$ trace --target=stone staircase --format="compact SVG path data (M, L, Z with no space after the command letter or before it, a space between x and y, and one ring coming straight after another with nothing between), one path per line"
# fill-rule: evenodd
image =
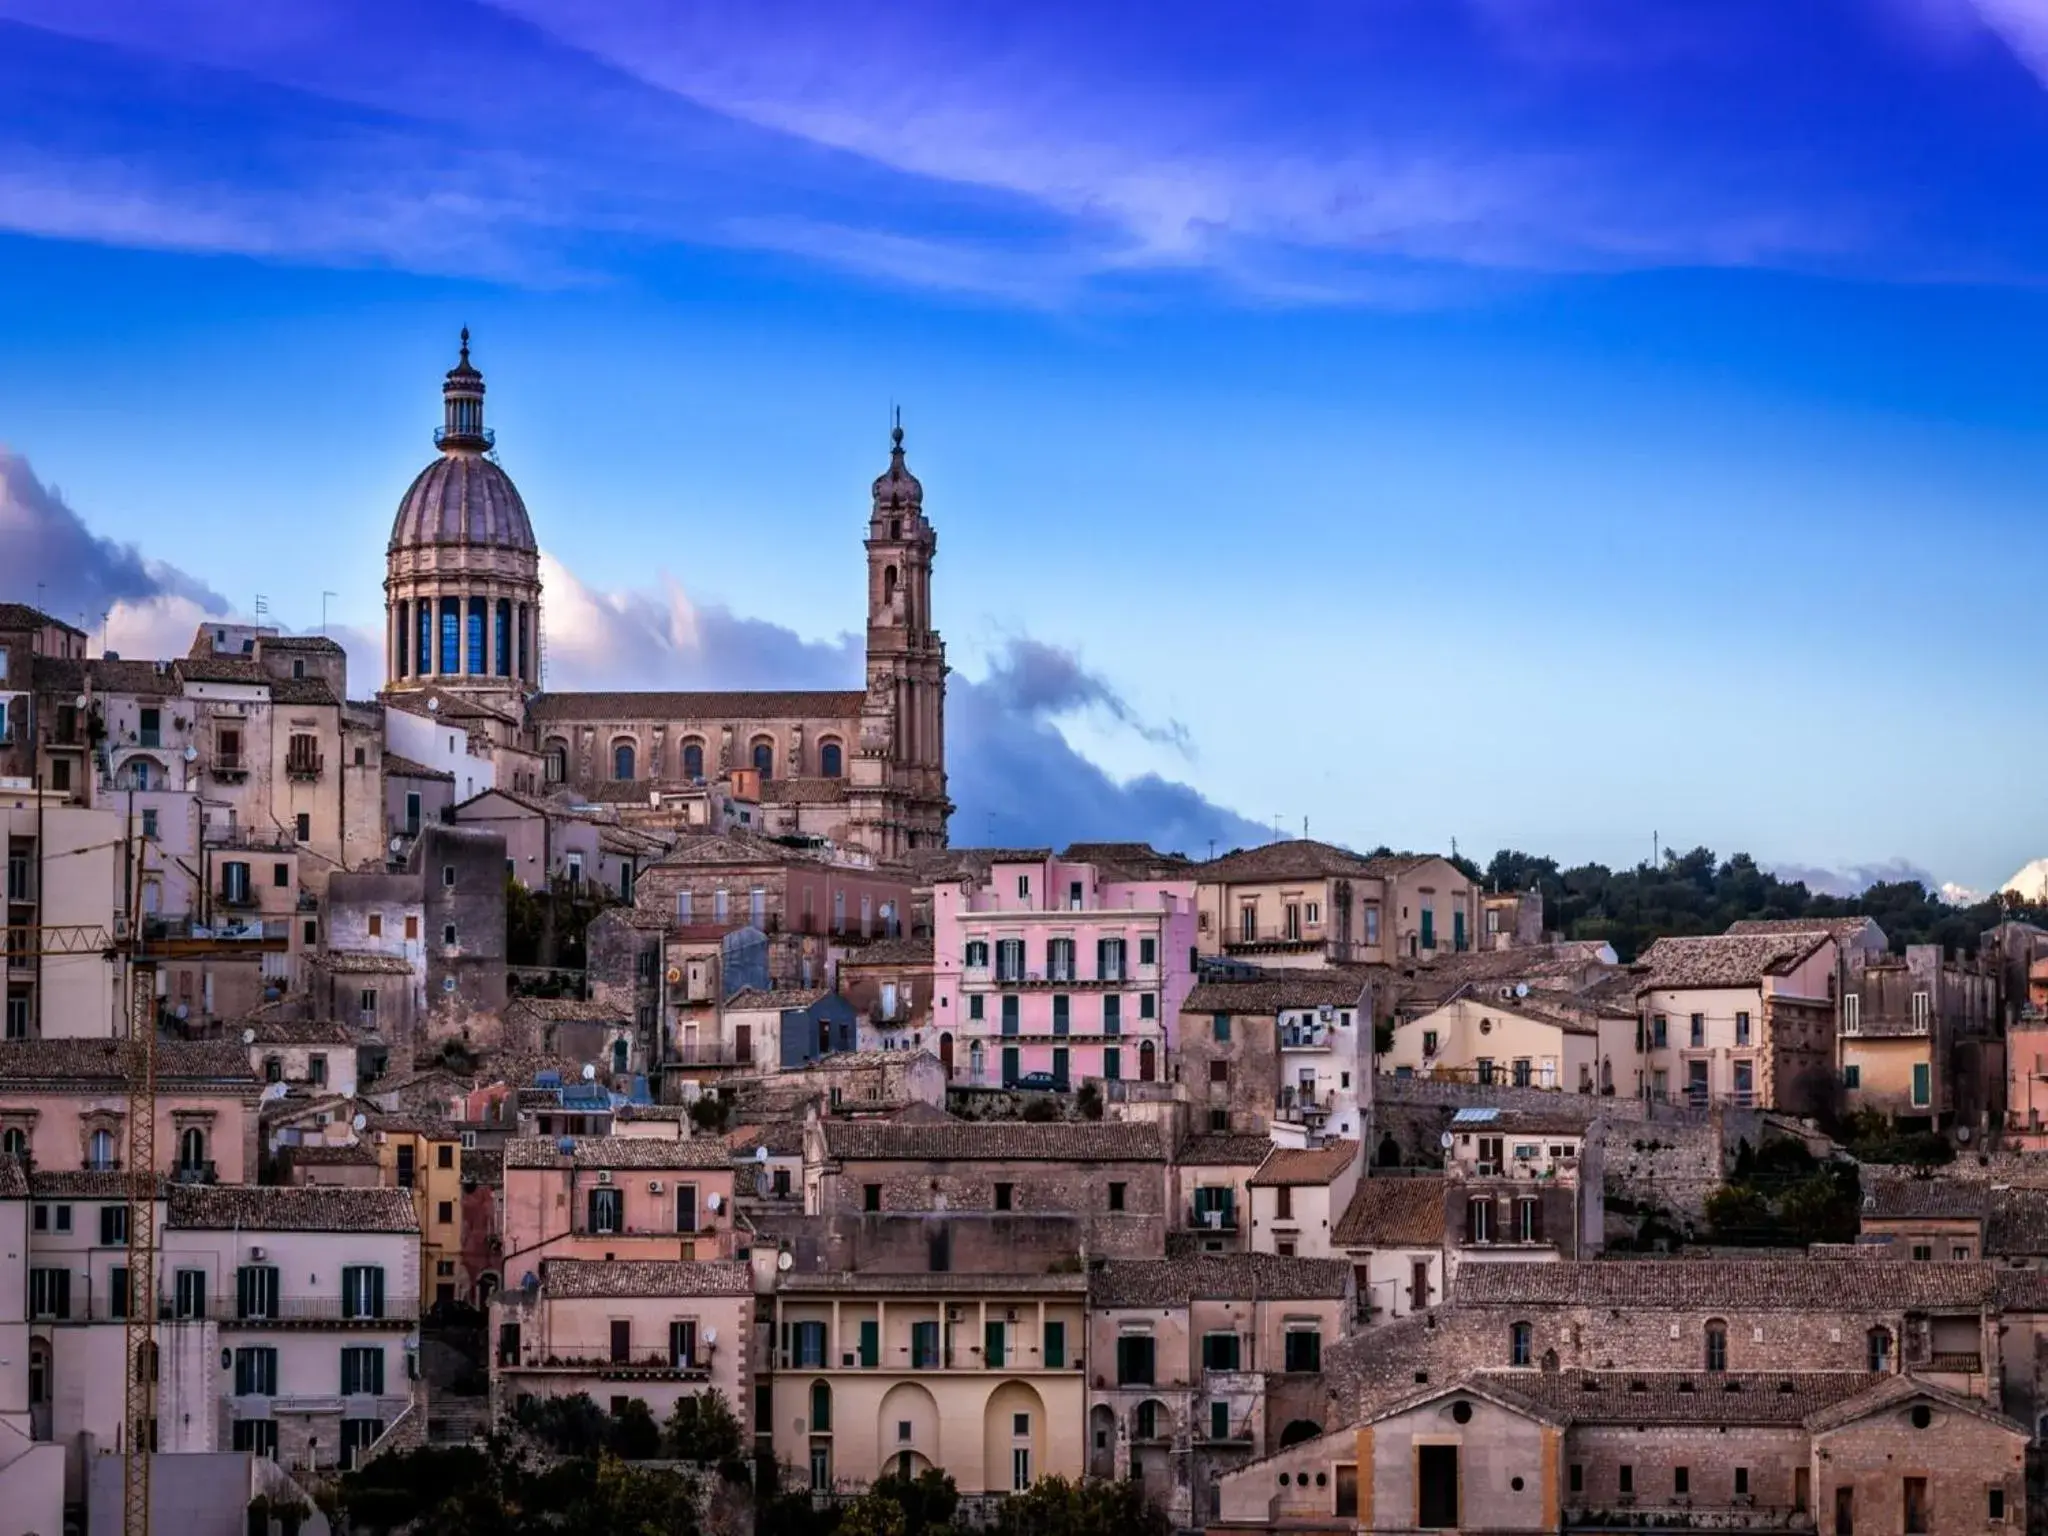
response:
M427 1419L427 1439L429 1444L442 1445L479 1444L486 1438L492 1426L489 1397L485 1396L467 1397L439 1393L430 1402Z

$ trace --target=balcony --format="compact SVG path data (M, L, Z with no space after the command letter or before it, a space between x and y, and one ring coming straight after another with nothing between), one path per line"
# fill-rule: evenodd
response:
M284 852L295 851L299 846L291 831L284 828L261 828L237 824L225 825L211 824L202 829L203 845L210 849L241 849Z
M611 1380L707 1380L710 1375L709 1359L678 1358L668 1351L631 1351L622 1357L610 1354L548 1355L529 1354L519 1362L501 1362L501 1368L508 1370L594 1375Z
M182 1185L211 1185L218 1182L215 1162L210 1159L196 1162L180 1162L174 1166L171 1177L174 1183Z
M257 1395L229 1396L231 1418L239 1420L258 1420L287 1415L316 1414L339 1415L351 1418L375 1418L389 1424L412 1405L410 1397L379 1394L288 1394L265 1397Z
M324 770L324 755L319 753L294 753L287 756L286 773L288 778L301 781L314 781L320 778Z
M671 1048L664 1057L662 1064L666 1067L719 1066L752 1066L757 1058L751 1050L743 1056L734 1047L720 1043L700 1044L686 1044Z
M237 782L247 779L249 771L248 759L239 753L217 753L208 766L208 771L214 778L224 781Z
M1306 926L1250 929L1240 925L1226 932L1222 947L1227 951L1269 951L1308 950L1321 947L1327 942L1327 936L1319 930Z
M1334 1108L1334 1094L1328 1093L1319 1094L1305 1093L1292 1089L1283 1089L1276 1110L1277 1118L1291 1123L1304 1125L1318 1123L1327 1118Z
M205 1296L202 1306L180 1308L171 1297L159 1296L159 1321L173 1323L209 1321L232 1327L259 1329L315 1325L361 1329L410 1327L419 1321L419 1305L416 1297L387 1295L379 1315L359 1315L357 1309L347 1308L339 1297L281 1297L257 1315L243 1316L235 1294Z
M1238 1227L1237 1213L1234 1208L1207 1208L1191 1206L1188 1211L1187 1228L1194 1230L1225 1232L1235 1231Z
M1135 979L1129 966L1114 969L1108 974L1089 977L1064 968L1033 970L1024 968L982 967L964 971L963 980L971 989L985 989L992 986L1026 988L1082 988L1132 985Z
M1284 1026L1279 1032L1279 1047L1284 1050L1314 1050L1325 1051L1332 1048L1334 1032L1330 1025L1318 1023L1314 1025L1296 1025Z

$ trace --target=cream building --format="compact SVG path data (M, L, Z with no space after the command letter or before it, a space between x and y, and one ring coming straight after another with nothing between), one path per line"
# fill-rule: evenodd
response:
M1632 1091L1636 1063L1637 1017L1633 1010L1613 999L1537 990L1524 986L1496 989L1506 995L1489 995L1477 988L1419 1017L1398 1022L1392 1049L1380 1058L1380 1071L1399 1077L1425 1077L1592 1094Z
M1254 1252L1304 1258L1329 1258L1333 1252L1333 1231L1349 1203L1363 1166L1358 1141L1337 1140L1312 1148L1275 1147L1249 1181L1249 1245Z
M1008 1494L1053 1474L1076 1480L1086 1472L1086 1277L1080 1274L882 1274L788 1272L779 1279L775 1304L770 1431L776 1459L815 1489L863 1489L887 1472L914 1476L931 1467L951 1475L963 1497Z
M1642 1063L1636 1091L1651 1097L1702 1105L1721 1103L1803 1113L1832 1106L1835 1096L1839 946L1834 936L1823 930L1658 939L1641 957Z
M78 952L37 953L25 942L4 957L5 1039L109 1037L125 1026L117 1005L125 978L123 967L100 948L123 923L129 859L136 853L126 817L112 809L90 809L69 803L69 795L34 788L25 780L0 780L0 837L6 848L6 926L52 930L40 948Z
M1238 850L1194 867L1199 951L1281 968L1377 963L1467 952L1478 944L1481 891L1451 862L1435 855L1359 855L1333 845L1299 838Z

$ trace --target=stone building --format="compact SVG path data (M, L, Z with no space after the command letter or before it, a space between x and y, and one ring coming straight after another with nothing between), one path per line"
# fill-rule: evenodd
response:
M900 425L894 431L889 465L873 484L867 530L866 669L862 689L812 692L543 692L544 629L537 540L524 500L493 455L495 436L484 420L485 380L470 361L466 331L459 361L443 380L444 423L434 436L440 456L419 474L400 504L387 552L386 697L439 691L510 723L480 722L498 745L538 753L544 779L585 793L632 785L640 799L748 770L758 775L763 808L791 810L795 827L884 861L945 844L948 814L944 753L945 650L933 620L931 578L938 537L924 510L922 485L907 468ZM469 789L523 786L502 773Z
M500 1207L501 1279L517 1286L546 1259L693 1261L730 1257L734 1246L733 1171L723 1139L708 1136L667 1139L619 1136L521 1137L505 1143Z
M1329 965L1381 964L1473 949L1478 929L1480 891L1454 864L1433 855L1363 855L1305 838L1233 851L1189 871L1199 885L1197 925L1201 952L1271 967L1317 968Z
M1939 945L1911 945L1903 956L1853 957L1842 1002L1838 1047L1843 1106L1846 1111L1871 1110L1888 1116L1905 1129L1948 1129L1959 1125L1975 1137L2003 1120L2005 1078L1996 969L1973 960L1947 958Z
M1313 1148L1274 1147L1248 1182L1249 1210L1248 1244L1252 1251L1285 1257L1328 1258L1333 1252L1333 1231L1347 1208L1362 1169L1359 1143L1338 1139Z
M1361 1323L1386 1322L1428 1310L1445 1299L1445 1180L1432 1172L1379 1169L1360 1179L1331 1238L1331 1246L1351 1262Z
M1174 1049L1175 1067L1197 1132L1274 1134L1300 1142L1324 1136L1356 1140L1368 1136L1373 1074L1374 972L1361 966L1319 970L1273 971L1257 980L1203 981L1191 989L1181 1007Z

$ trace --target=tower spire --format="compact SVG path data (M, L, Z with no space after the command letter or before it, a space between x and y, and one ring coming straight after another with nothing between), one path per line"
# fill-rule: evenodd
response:
M435 434L435 444L445 452L481 453L494 445L494 435L483 423L484 382L482 375L470 362L470 330L465 324L460 333L459 363L445 374L443 389L444 401L444 424Z

